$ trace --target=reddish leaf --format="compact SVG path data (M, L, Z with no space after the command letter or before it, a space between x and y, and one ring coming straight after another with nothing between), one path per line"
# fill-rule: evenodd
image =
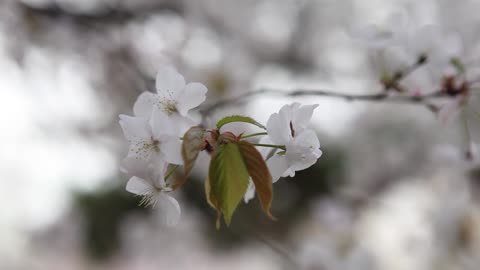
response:
M185 133L183 137L182 148L182 157L184 162L184 166L185 178L189 175L194 165L199 153L202 149L202 146L204 142L204 138L205 130L199 127L192 127Z
M264 160L262 156L255 147L255 146L250 143L246 141L239 141L238 145L249 174L255 186L256 192L258 196L264 211L272 220L276 220L275 219L270 212L273 195L272 184L272 177Z

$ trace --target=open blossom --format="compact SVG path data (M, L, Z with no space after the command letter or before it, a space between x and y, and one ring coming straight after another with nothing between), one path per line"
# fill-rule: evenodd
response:
M165 67L160 68L157 74L156 81L156 93L145 92L140 95L134 105L134 112L136 116L148 117L152 112L152 110L157 110L164 113L175 122L174 126L177 130L178 134L181 135L190 127L196 124L194 120L188 116L188 112L192 109L198 106L205 100L207 89L203 84L194 82L186 84L184 77L171 67Z
M283 106L278 113L275 113L271 115L267 122L267 130L269 137L273 143L280 145L285 145L289 142L296 136L306 129L313 114L314 109L318 106L318 104L312 105L305 105L301 106L300 104L295 102L289 105Z
M280 177L295 176L296 171L307 169L314 164L322 154L319 141L315 132L307 127L314 110L319 105L306 105L302 106L298 103L291 103L293 104L283 106L278 113L274 113L267 122L267 130L268 136L262 138L259 142L261 144L271 144L285 146L285 151L278 151L270 148L260 147L259 151L265 159L273 181L274 182L278 181ZM246 203L255 196L255 188L251 180L243 199Z
M305 169L313 165L321 155L320 144L317 136L313 130L307 129L307 125L311 119L314 109L319 105L306 105L302 106L297 102L292 104L283 106L279 112L272 115L267 122L267 129L268 137L275 145L285 145L285 152L281 152L274 154L271 158L266 161L271 171L272 177L274 182L278 180L281 176L288 176L293 177L296 171Z
M173 128L174 124L164 113L157 111L153 111L150 118L144 117L135 117L124 115L120 115L120 120L119 122L123 130L124 134L130 145L128 156L136 159L151 160L160 159L175 164L181 164L183 163L181 155L181 142L179 137Z
M381 49L391 45L396 44L401 37L406 33L408 25L408 14L404 9L400 9L389 16L385 23L381 25L375 24L363 25L358 27L354 27L350 33L353 38L363 43L365 46L376 49Z
M168 163L162 162L151 162L127 157L122 164L122 171L131 176L126 186L126 190L131 193L138 195L143 196L142 202L146 205L151 205L159 208L162 212L165 224L169 226L173 226L177 224L181 214L181 210L179 204L176 199L168 195L169 192L173 191L174 184L165 179L168 166Z

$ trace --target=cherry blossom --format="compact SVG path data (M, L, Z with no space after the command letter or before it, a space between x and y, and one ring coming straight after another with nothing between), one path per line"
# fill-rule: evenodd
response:
M180 206L176 199L167 194L173 190L173 183L165 179L168 167L168 163L162 162L150 162L129 157L127 157L122 164L122 171L131 176L126 186L126 190L131 193L138 195L143 196L141 203L155 207L158 207L162 213L164 223L169 226L173 226L177 224L180 218L181 212Z
M150 118L142 117L135 117L124 115L120 115L120 120L119 122L126 138L130 143L128 157L132 157L136 159L150 160L158 158L174 164L182 164L182 160L180 151L181 147L181 143L180 139L175 133L174 129L167 127L171 127L175 126L171 119L168 118L164 113L157 111L152 113Z
M184 77L171 67L164 66L159 69L156 78L156 93L146 92L142 93L138 98L133 109L136 116L141 116L145 117L151 114L153 110L161 111L174 121L177 124L171 127L175 127L180 136L190 127L197 124L188 114L190 110L200 105L205 100L207 89L203 84L194 82L186 84Z

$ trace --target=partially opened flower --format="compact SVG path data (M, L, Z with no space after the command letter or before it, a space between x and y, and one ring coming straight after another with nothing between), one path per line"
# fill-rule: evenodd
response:
M147 116L151 114L152 110L157 110L161 111L174 120L175 126L178 130L178 133L182 135L190 127L196 124L187 114L190 110L198 106L205 100L207 89L203 84L194 82L186 84L184 77L171 67L164 66L159 69L156 79L156 93L146 92L142 93L138 98L134 106L134 113L138 116Z
M122 171L131 176L126 186L126 190L131 193L138 195L143 196L141 203L147 205L151 205L160 209L165 224L172 227L178 223L181 213L180 207L176 199L168 195L174 188L174 183L165 179L168 167L168 163L162 162L150 162L127 157L122 164Z
M275 145L284 145L286 150L278 152L269 155L267 162L273 181L276 182L281 176L294 176L296 171L305 169L313 165L321 155L320 144L317 136L313 130L307 128L309 122L312 116L314 109L319 105L306 105L302 106L298 103L283 106L279 112L272 115L267 122L267 129L268 137L262 138L262 143L271 143Z
M266 160L266 163L272 177L274 183L282 177L293 177L297 171L306 169L314 164L321 157L322 153L317 135L313 130L307 128L309 122L312 116L314 109L319 105L306 105L302 106L298 103L283 106L278 113L272 114L267 122L267 130L268 136L262 137L258 145L273 145L284 146L285 150L281 150L263 147L258 147L259 151ZM255 196L255 187L251 181L243 198L246 203Z
M271 115L267 122L267 130L269 137L274 144L285 145L293 139L297 135L301 133L305 129L306 129L313 114L314 109L318 106L318 104L310 105L304 105L302 106L298 103L292 103L292 104L283 106L278 113L275 113Z
M179 137L174 130L170 127L174 126L174 122L163 113L158 111L154 111L150 118L144 117L135 117L124 115L120 115L120 120L119 122L126 138L130 143L128 157L132 157L136 159L149 160L159 159L175 164L181 164L183 163L181 155L181 142Z

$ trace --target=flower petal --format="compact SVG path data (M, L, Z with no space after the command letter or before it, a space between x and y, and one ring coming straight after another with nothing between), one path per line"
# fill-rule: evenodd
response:
M160 147L161 151L163 154L166 161L173 164L179 164L179 165L183 164L183 161L181 153L181 147L182 143L179 137L171 137L163 141Z
M181 115L186 116L189 110L198 106L205 101L206 97L207 89L203 84L199 83L189 83L181 93L178 97L177 102L177 109Z
M298 110L293 112L292 119L292 123L293 127L296 132L301 132L301 130L305 128L311 119L314 111L317 106L318 108L318 104L314 104L312 105L305 105L298 108Z
M152 115L150 121L150 123L153 135L155 139L160 139L161 137L166 135L169 136L177 135L178 131L177 132L178 129L177 124L173 121L174 120L167 115L162 111L156 110L152 112Z
M254 185L252 180L250 179L249 185L246 192L244 196L244 202L247 203L252 199L254 198L255 194L255 185Z
M289 168L286 157L283 155L279 155L277 154L268 159L266 163L269 169L271 176L272 174L272 180L274 184L285 172Z
M159 68L156 78L156 89L158 94L162 100L178 100L178 95L182 92L185 87L185 81L184 77L180 74L173 68L169 66L163 66Z
M141 178L134 176L132 177L131 177L127 183L126 188L127 191L134 194L141 195L146 195L150 193L151 193L153 188L151 184L147 181Z
M143 93L139 95L133 107L134 115L140 117L145 117L149 118L155 106L157 106L159 97L156 95L150 92L143 92Z
M310 151L320 148L320 143L317 135L314 130L309 129L307 129L297 135L294 139L294 143L297 147L306 149L310 149Z
M151 132L150 132L147 119L142 117L133 117L125 115L119 115L120 120L119 123L123 131L124 135L127 140L132 141L148 138L151 136Z
M267 132L272 142L276 144L283 145L287 143L290 139L291 138L289 125L288 120L279 113L275 113L270 116L270 117L267 122Z
M161 213L162 221L165 225L169 226L173 226L177 225L180 219L181 211L180 205L176 199L164 193L160 193L157 197L156 206L160 209Z
M179 114L174 114L170 116L170 117L172 121L176 125L177 131L176 135L180 136L179 137L183 136L188 129L199 124L198 122L188 116L183 116Z
M150 139L141 139L137 140L132 140L130 143L129 151L127 155L127 157L148 161L154 158L156 158L156 152L152 142Z
M317 160L322 154L321 150L319 149L320 145L318 138L313 130L306 130L294 139L293 143L287 144L286 147L286 157L288 161L289 167L294 171L289 174L291 175L295 173L293 172L305 169L315 164Z
M139 159L130 156L122 160L120 167L121 172L122 172L131 176L135 176L139 177L143 179L147 179L148 177L148 164L149 163L144 160Z

